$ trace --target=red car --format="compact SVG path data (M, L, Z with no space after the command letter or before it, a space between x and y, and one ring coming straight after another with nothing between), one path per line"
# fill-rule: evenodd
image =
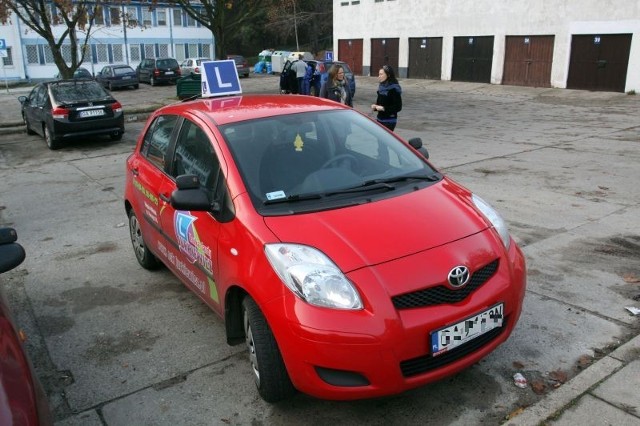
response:
M52 424L51 417L46 396L40 384L23 347L24 335L14 324L7 302L0 284L0 425L18 425L31 426ZM13 228L0 228L0 273L6 272L20 265L25 257L25 252L21 245L16 242L17 234Z
M447 377L478 362L508 338L520 316L526 284L525 259L498 213L483 200L439 172L428 162L420 139L405 141L352 108L319 98L252 95L199 100L162 107L150 117L126 166L125 206L137 262L149 270L163 264L225 320L228 344L247 343L252 371L260 394L267 402L282 400L298 390L318 398L347 400L394 394Z

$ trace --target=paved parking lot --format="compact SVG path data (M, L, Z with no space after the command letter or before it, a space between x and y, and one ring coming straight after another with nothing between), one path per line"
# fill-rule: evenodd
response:
M568 379L638 332L638 321L624 307L640 305L640 238L640 188L637 184L640 156L640 97L620 94L415 80L402 80L404 108L396 131L405 138L421 136L429 149L432 163L500 209L528 259L528 289L522 318L512 338L478 365L452 378L395 397L357 402L320 401L303 395L275 406L264 403L255 392L244 347L226 346L223 323L167 271L149 272L139 267L132 253L122 199L125 159L132 150L142 122L130 121L123 141L96 140L73 143L58 151L49 151L40 137L22 134L6 135L0 139L0 224L15 227L28 255L24 265L1 277L29 338L28 345L59 425L200 424L444 424L448 425L501 424L505 417L562 385L563 373ZM175 86L152 88L142 84L140 91L114 92L126 109L173 99ZM354 106L365 113L375 97L376 79L360 77ZM252 77L241 81L245 92L277 92L277 76ZM1 119L18 107L14 93L0 95ZM523 389L514 386L512 376L521 371L533 386ZM428 218L415 217L415 226L429 226Z

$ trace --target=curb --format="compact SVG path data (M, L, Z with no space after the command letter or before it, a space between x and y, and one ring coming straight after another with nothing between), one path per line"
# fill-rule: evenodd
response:
M523 412L503 424L510 426L523 426L544 424L545 421L562 413L564 409L572 404L601 382L614 374L631 361L637 358L640 347L640 336L636 336L603 358L599 360L577 375L561 387L546 396L535 404L525 408Z

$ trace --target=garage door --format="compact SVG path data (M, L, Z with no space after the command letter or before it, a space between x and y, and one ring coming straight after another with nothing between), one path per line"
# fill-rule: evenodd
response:
M539 87L550 87L551 72L553 55L554 41L554 36L506 36L504 71L502 84L507 85L513 85Z
M467 37L454 37L454 53L452 71L452 80L457 81L481 82L490 83L493 52L494 36L482 36L478 37L472 36Z
M409 38L409 59L408 78L433 79L441 80L442 52L442 37L424 37L422 38Z
M347 63L355 75L362 75L363 49L363 39L342 39L338 41L338 60L342 61Z
M371 64L370 75L378 77L378 72L380 68L385 65L390 65L395 71L398 77L399 38L385 38L381 39L371 39Z

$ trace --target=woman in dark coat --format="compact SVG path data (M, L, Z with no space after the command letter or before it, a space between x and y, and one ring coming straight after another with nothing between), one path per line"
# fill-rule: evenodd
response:
M377 112L377 121L392 131L395 129L397 122L397 116L402 108L402 90L400 86L393 70L390 66L384 65L379 71L378 78L379 84L376 103L371 105L372 110Z
M344 68L340 65L335 64L331 66L328 72L328 77L321 87L319 97L326 98L352 107L352 94L351 94L348 82L345 78Z

